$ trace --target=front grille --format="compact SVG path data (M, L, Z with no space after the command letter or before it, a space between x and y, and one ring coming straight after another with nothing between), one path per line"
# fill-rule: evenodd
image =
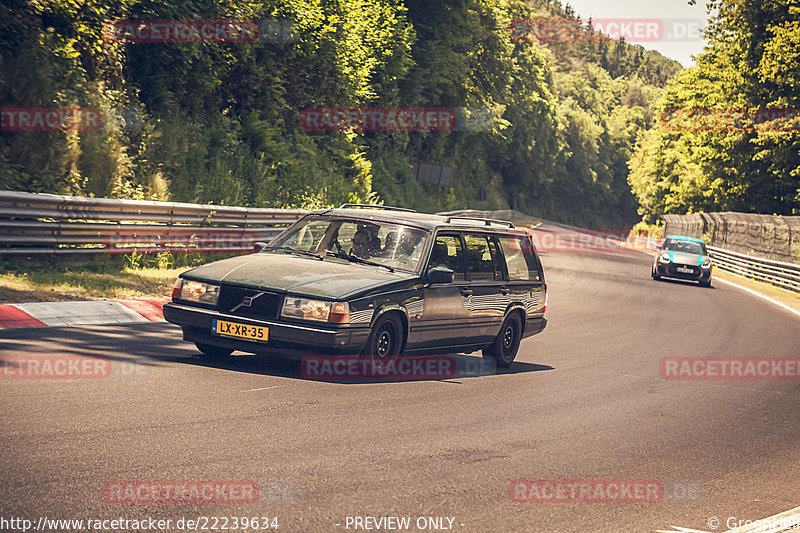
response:
M687 265L669 264L668 271L669 275L678 276L697 276L699 273L698 268ZM680 267L688 269L692 269L690 273L685 272L681 272L676 269Z
M247 288L229 285L222 285L220 291L217 308L222 312L244 317L274 319L278 317L282 298L280 294L273 293ZM241 305L246 297L251 297L251 306Z

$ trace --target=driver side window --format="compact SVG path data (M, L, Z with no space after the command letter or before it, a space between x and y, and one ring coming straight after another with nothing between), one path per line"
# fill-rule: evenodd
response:
M463 248L461 239L459 235L445 234L438 234L435 240L428 264L428 271L434 267L444 267L453 270L455 280L465 280L465 265Z

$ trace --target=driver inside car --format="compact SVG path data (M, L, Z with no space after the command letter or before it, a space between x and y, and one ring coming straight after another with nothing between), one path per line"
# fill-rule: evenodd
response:
M371 257L373 249L372 243L372 239L366 231L359 229L354 236L352 242L351 254L366 260Z

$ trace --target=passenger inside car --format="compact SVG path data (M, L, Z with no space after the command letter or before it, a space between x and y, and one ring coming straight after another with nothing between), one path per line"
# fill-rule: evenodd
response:
M397 231L391 231L386 234L384 241L384 244L381 250L381 255L385 257L392 257L394 253L397 246Z
M372 256L373 246L371 238L367 232L359 228L359 229L354 236L352 242L351 254L364 259L370 258Z

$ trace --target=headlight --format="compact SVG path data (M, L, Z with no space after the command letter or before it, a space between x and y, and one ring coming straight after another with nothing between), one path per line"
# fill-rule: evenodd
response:
M212 305L216 305L219 295L220 286L201 282L187 280L183 280L180 288L179 299Z
M662 252L659 256L659 261L664 263L668 263L670 262L669 253L667 252Z
M349 305L344 302L331 302L286 296L280 316L306 320L310 320L334 323L345 323L349 322Z
M705 258L702 263L700 268L707 269L711 268L711 259L709 258Z

